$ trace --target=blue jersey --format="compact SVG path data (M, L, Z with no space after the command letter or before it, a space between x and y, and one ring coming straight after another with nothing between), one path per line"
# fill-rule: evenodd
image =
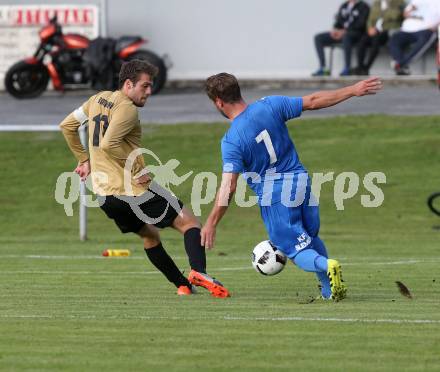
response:
M232 121L230 128L224 136L221 145L223 165L223 173L242 173L248 184L258 197L260 206L268 197L272 202L279 202L281 198L282 187L284 179L293 175L306 172L305 168L301 163L294 145L289 135L285 121L301 116L303 103L302 98L279 96L269 96L249 105L245 110ZM267 187L270 182L273 186Z

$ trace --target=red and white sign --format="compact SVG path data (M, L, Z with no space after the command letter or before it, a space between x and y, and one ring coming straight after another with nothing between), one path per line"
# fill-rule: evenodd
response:
M57 5L10 5L0 6L0 89L3 89L4 76L8 68L13 64L18 61L33 55L40 41L38 34L39 30L56 14L64 33L77 33L85 36L91 39L96 38L99 34L99 14L97 5Z
M29 6L4 6L0 11L0 27L5 26L9 27L36 26L42 26L48 23L51 18L56 14L60 23L65 26L93 26L96 18L96 7L87 6L82 8L74 7L76 8L64 6L59 7Z

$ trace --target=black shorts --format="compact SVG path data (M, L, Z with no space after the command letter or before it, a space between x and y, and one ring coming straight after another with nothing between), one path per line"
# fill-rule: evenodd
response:
M175 208L173 208L172 203L168 202L164 197L153 192L148 191L155 195L150 199L138 205L147 218L143 217L142 219L138 217L130 204L126 201L112 195L105 196L105 202L101 205L101 209L105 212L108 217L114 221L123 234L131 232L137 233L145 224L151 224L160 228L170 227L178 214ZM174 196L174 203L178 203L181 209L184 204ZM130 197L131 200L135 200L140 197ZM104 197L99 197L100 201L104 199ZM123 197L124 199L129 197Z

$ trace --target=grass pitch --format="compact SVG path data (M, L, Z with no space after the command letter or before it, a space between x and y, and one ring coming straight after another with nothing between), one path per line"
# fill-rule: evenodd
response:
M337 211L333 201L333 183L325 184L321 194L321 235L331 255L341 261L349 291L348 299L338 303L306 303L308 298L317 294L315 275L302 272L290 264L276 277L264 277L254 272L249 261L252 247L266 236L257 208L240 208L233 206L219 228L216 248L208 253L208 270L230 289L233 296L227 300L211 298L204 290L188 298L177 298L174 288L145 260L140 242L136 236L122 235L100 210L89 209L89 242L78 242L77 203L74 217L66 217L63 207L54 201L55 182L60 173L74 168L74 161L60 133L16 133L0 135L0 209L0 370L11 371L34 370L55 371L240 370L429 371L440 370L440 291L439 218L429 212L425 202L430 193L440 190L438 167L440 136L438 118L369 116L293 121L289 127L302 161L311 172L356 172L361 175L374 171L385 172L388 184L380 185L385 194L384 204L378 208L362 208L359 195L367 194L361 185L359 194L345 203L345 211ZM189 124L176 126L144 126L143 144L160 156L163 163L174 157L181 162L175 173L211 171L221 174L219 141L228 124L206 125ZM176 232L164 230L164 245L182 269L188 270L182 239ZM134 253L128 258L101 258L100 253L107 248L129 248ZM185 202L189 203L193 176L174 190ZM400 295L395 284L396 279L408 286L415 299L410 300ZM203 218L207 215L210 205L203 208Z

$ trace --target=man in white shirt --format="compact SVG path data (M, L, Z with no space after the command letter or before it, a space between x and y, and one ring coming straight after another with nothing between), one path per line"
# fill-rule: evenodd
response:
M411 61L416 59L425 53L434 42L437 37L437 29L440 24L440 0L411 0L405 9L404 14L405 19L399 32L395 33L390 40L390 52L393 59L393 66L397 75L410 75L409 66ZM404 51L409 47L407 52Z

